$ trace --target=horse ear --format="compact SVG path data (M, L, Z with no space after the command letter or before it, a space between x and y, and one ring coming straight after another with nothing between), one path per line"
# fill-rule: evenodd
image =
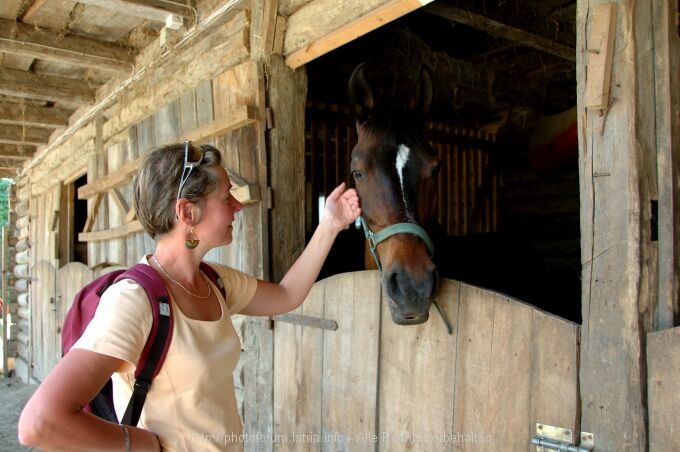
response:
M415 95L411 102L410 106L413 111L420 114L423 118L427 117L433 104L434 94L434 86L432 73L428 67L424 65L421 65L416 83Z
M354 70L350 78L348 87L351 109L356 120L360 123L365 122L369 117L375 106L375 96L368 80L367 67L367 63L360 63Z

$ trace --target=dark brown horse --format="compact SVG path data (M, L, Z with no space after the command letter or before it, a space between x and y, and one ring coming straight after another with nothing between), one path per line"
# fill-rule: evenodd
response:
M381 274L381 282L386 293L392 318L395 323L405 325L422 323L428 320L430 306L437 287L438 278L437 269L432 260L434 249L427 231L436 219L436 184L440 159L423 135L425 120L433 101L433 85L431 73L422 66L416 81L405 96L378 90L379 85L371 82L367 65L363 63L354 70L349 83L349 92L352 111L356 120L358 142L351 154L351 175L361 199L363 224L367 240Z

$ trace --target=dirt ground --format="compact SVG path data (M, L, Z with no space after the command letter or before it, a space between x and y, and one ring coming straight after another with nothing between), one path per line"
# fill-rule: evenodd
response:
M28 399L37 387L37 385L31 385L23 383L19 378L14 377L5 379L0 376L0 452L9 452L35 450L37 449L27 448L20 445L17 438L17 425L20 413Z

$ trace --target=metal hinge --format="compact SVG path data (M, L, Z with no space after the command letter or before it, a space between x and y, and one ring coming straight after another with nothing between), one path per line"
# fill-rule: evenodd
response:
M591 452L594 448L594 434L586 432L581 432L580 437L580 443L577 447L573 441L573 433L571 429L553 426L545 424L536 423L536 435L531 439L531 444L537 446L536 451L539 452L560 451L569 452Z

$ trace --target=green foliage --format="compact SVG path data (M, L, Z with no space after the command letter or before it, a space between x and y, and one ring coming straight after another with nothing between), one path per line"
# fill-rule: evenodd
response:
M8 226L9 222L9 211L10 207L9 205L11 185L13 184L13 180L4 178L0 180L0 227Z

